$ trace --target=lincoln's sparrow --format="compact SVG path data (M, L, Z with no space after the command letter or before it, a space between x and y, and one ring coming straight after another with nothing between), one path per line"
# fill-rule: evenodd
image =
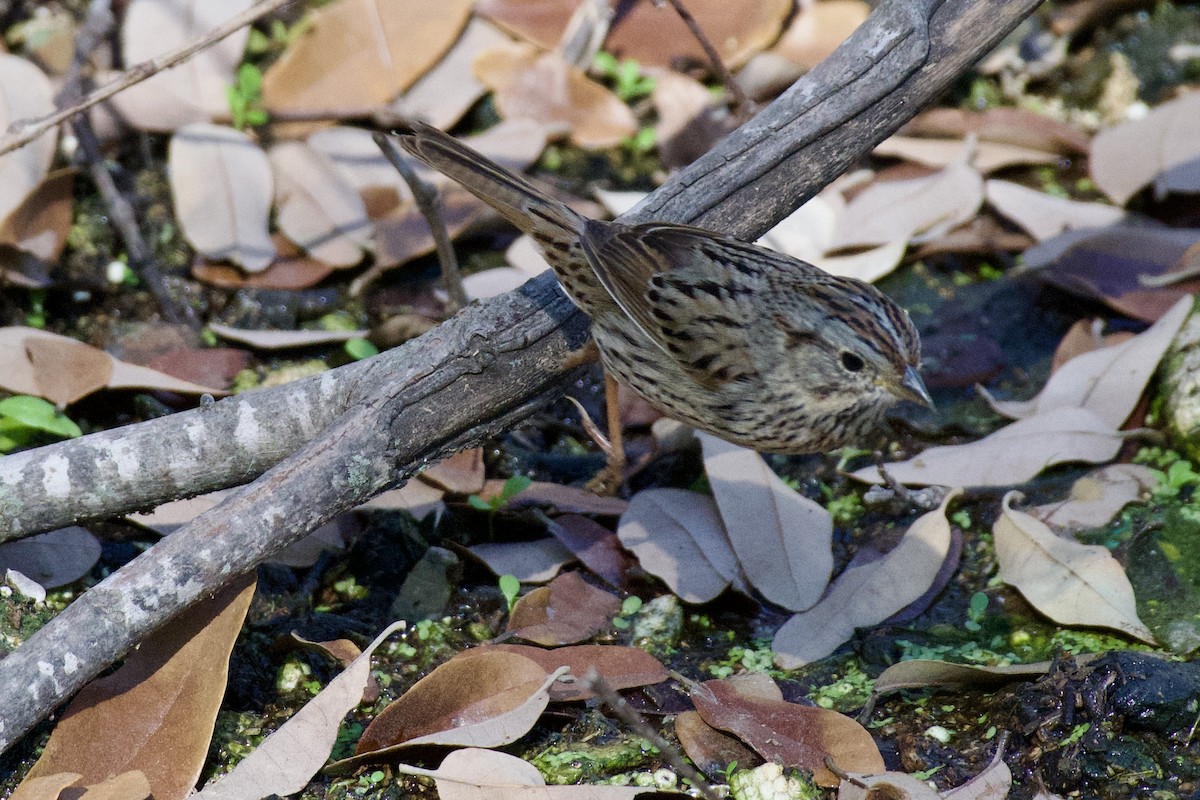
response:
M920 342L907 313L873 286L854 279L832 276L807 263L703 229L664 223L629 225L586 218L437 129L413 121L397 130L400 143L412 155L467 187L540 245L568 296L592 319L592 332L605 368L662 412L729 441L762 451L786 453L819 452L850 444L877 425L884 411L901 398L927 404L930 400L919 374Z

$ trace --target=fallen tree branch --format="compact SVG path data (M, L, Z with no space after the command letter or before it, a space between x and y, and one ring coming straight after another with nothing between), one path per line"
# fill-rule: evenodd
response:
M558 394L565 378L564 357L584 342L587 321L566 302L550 276L540 276L510 295L468 310L404 347L289 387L243 395L206 408L0 460L0 509L5 529L29 532L83 516L121 513L177 496L246 481L277 461L260 479L187 525L90 590L5 660L0 679L0 751L9 745L100 671L179 611L332 517L406 477L423 464L496 433ZM1027 0L997 6L985 0L887 0L842 48L766 110L656 192L623 221L659 219L702 224L750 239L762 233L942 92L961 71L990 48L1039 2ZM189 463L172 474L173 461L143 461L139 446L157 439L177 443L184 451L156 455ZM132 485L131 474L156 467L164 476L151 491ZM133 500L93 481L105 476L134 492ZM262 430L277 424L283 438L267 438ZM92 470L83 459L104 459ZM88 499L75 503L77 489Z

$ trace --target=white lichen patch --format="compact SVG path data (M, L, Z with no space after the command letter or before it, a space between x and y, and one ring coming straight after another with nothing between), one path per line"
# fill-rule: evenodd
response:
M234 438L237 445L243 449L248 450L253 450L260 441L261 427L257 419L257 413L254 407L248 403L241 403L237 409L237 422L234 432Z
M42 471L42 487L48 497L59 499L66 499L71 493L71 483L69 473L69 460L61 455L50 455L43 458L41 465Z
M141 462L137 451L128 440L116 439L108 443L108 452L113 461L120 479L124 481L131 481L139 478Z
M67 675L73 674L80 667L80 661L74 653L68 652L63 655L63 673Z

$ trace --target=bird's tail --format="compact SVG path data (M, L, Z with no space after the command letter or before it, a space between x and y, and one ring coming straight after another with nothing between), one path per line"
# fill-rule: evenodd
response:
M409 153L426 164L456 181L491 206L523 232L541 240L576 241L582 230L584 219L563 203L551 197L522 178L497 164L441 130L417 121L406 121L394 130L399 143Z

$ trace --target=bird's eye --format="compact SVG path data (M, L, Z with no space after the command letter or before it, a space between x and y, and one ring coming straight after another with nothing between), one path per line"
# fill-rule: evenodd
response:
M863 369L864 365L863 359L855 353L848 351L843 351L840 356L840 360L843 367L850 372L858 372Z

